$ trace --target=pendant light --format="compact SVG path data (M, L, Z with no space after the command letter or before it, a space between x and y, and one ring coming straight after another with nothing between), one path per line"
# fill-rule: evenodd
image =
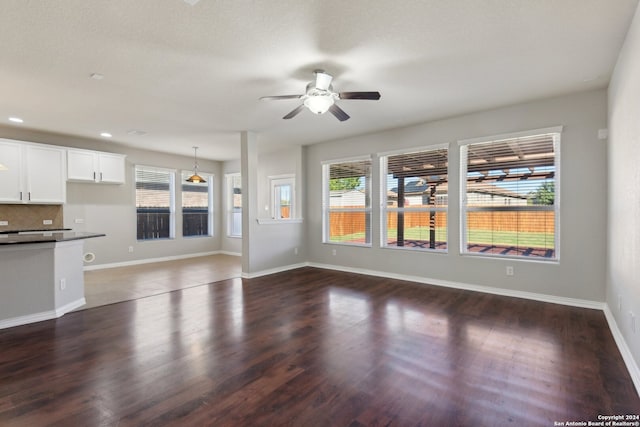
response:
M197 149L200 147L194 146L194 166L193 175L189 177L186 181L188 182L195 183L206 183L206 182L198 173L197 151Z

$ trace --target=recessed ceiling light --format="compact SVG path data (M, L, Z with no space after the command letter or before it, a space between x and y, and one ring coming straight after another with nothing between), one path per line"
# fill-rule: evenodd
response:
M9 117L9 121L16 123L23 123L24 121L23 119L16 117Z
M107 132L104 132L100 133L100 136L107 138L111 138L112 136L112 134Z
M92 73L90 76L90 78L96 80L100 80L104 79L104 75L103 75L99 73Z

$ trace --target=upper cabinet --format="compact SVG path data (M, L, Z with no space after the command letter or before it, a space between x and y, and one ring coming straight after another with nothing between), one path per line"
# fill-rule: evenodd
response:
M67 149L67 178L71 181L121 184L125 182L125 156L120 154L106 153L87 150L73 149Z
M37 144L28 144L0 138L0 162L4 167L0 172L0 203L21 203L60 204L65 202L66 196L65 152L63 148Z

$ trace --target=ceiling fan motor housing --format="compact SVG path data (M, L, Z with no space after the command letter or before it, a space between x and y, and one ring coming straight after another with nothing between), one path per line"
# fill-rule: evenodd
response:
M335 102L337 98L337 94L332 92L332 87L330 84L327 90L320 89L315 87L314 83L308 83L306 93L303 98L303 103L313 114L324 114Z

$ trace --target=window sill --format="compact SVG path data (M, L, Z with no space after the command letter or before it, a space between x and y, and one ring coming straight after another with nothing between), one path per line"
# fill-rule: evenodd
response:
M303 222L303 218L283 219L262 219L258 218L257 220L258 224L263 225L285 224L298 224Z

